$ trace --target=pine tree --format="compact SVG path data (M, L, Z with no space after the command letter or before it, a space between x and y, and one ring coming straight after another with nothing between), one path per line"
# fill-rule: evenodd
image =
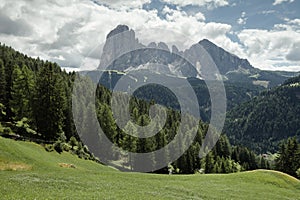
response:
M144 168L153 169L155 166L155 158L153 153L150 152L153 152L156 148L155 137L151 137L147 138L139 138L137 142L137 152L142 153L149 153L145 158L144 163L139 162L139 161L134 164L136 169L146 169ZM142 126L141 127L145 126L149 124L149 120L148 116L144 115L141 115L138 120L138 125ZM141 131L139 130L138 130L136 131Z
M277 170L287 173L293 176L296 176L296 172L297 170L300 166L300 154L299 145L297 142L296 136L292 138L289 138L286 143L281 144L279 153L279 157L276 160L275 166Z
M6 96L3 103L6 108L6 115L5 117L7 121L11 121L12 119L13 114L11 109L9 105L9 102L11 98L11 87L13 79L12 78L12 73L14 69L14 66L16 66L15 61L15 60L11 54L9 52L8 55L5 55L4 58L5 75L5 84L6 82L5 88L6 92Z
M125 127L125 131L126 133L122 140L122 142L121 144L123 149L130 152L136 152L137 148L137 138L132 136L137 134L137 130L135 126L129 121ZM134 157L131 156L133 155L129 153L128 162L129 165L131 170L133 170ZM130 136L129 134L130 132Z
M17 122L18 121L25 117L32 121L33 118L33 110L32 112L33 104L32 106L34 91L34 78L33 73L32 71L28 69L28 67L24 65L21 70L16 64L12 76L13 81L12 84L11 95L10 106L15 116L14 118Z
M62 78L59 73L60 72L57 65L47 62L39 71L37 77L36 89L35 104L35 115L37 126L37 131L43 135L45 139L50 140L56 140L60 137L64 130L62 130L64 117L63 112L66 102L65 91L63 87L63 82Z
M5 73L5 69L4 64L1 58L0 61L0 103L4 104L3 103L5 102L6 96L6 90L5 85L6 87L6 81L5 77L6 77Z
M110 108L107 104L103 104L101 109L100 111L100 115L98 115L101 126L101 127L103 131L111 141L112 142L117 144L118 143L119 143L118 139L117 128L112 112Z
M205 173L211 173L213 172L214 164L214 159L212 153L213 152L210 152L206 155L205 160Z

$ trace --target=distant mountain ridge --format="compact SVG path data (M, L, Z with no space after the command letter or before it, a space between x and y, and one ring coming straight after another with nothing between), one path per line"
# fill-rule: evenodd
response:
M173 45L171 49L163 42L156 43L152 42L147 46L139 42L135 35L135 32L126 25L118 25L117 27L108 33L106 42L104 46L99 69L108 69L126 72L140 69L153 71L156 73L163 73L166 75L189 78L194 77L201 79L204 72L202 68L199 70L182 58L190 57L192 60L194 59L192 54L195 50L194 46L184 51L179 51L177 47ZM204 39L197 43L201 45L211 57L216 65L224 81L237 82L247 82L248 84L259 85L267 88L276 86L283 83L285 80L298 74L293 72L287 73L264 71L252 66L247 59L242 59L237 56L230 53L206 39ZM148 67L150 63L157 63L162 64L160 68L151 69Z

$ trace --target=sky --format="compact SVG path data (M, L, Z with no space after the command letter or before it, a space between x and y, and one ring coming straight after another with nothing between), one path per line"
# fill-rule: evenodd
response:
M0 0L0 42L10 46L21 52L33 57L38 57L55 62L69 70L81 70L92 69L98 67L101 50L107 34L119 24L125 24L135 31L137 36L141 42L147 45L150 41L159 42L165 42L170 46L174 44L183 50L205 38L228 51L242 58L246 58L254 67L266 70L300 71L300 0L294 0L167 0L71 0L67 1L53 0L40 1L36 0Z

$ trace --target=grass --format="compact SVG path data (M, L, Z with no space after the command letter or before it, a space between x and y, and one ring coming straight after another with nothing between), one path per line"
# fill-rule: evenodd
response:
M108 167L89 161L79 159L75 156L68 153L59 154L55 152L48 153L40 146L33 143L16 141L0 138L0 199L273 199L300 199L300 181L283 173L274 171L262 170L231 174L185 175L164 175L120 172L112 168ZM24 166L14 168L12 166Z

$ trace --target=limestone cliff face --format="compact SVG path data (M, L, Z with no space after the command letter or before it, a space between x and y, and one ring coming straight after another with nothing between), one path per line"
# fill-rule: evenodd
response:
M107 36L106 42L103 48L103 52L101 56L101 60L99 68L101 69L105 69L106 68L110 65L117 59L124 54L128 53L130 50L135 49L141 46L142 46L138 41L135 36L135 32L133 30L129 30L129 27L125 25L118 25L115 29L110 32Z

